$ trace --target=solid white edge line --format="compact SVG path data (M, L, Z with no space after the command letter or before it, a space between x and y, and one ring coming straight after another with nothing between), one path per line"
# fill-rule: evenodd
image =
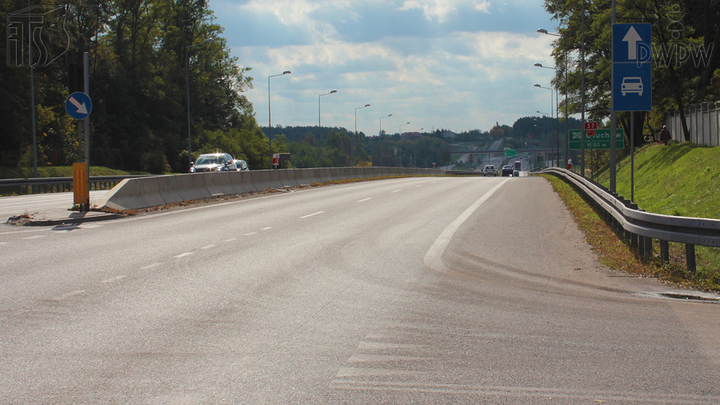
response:
M502 186L510 179L505 179L486 193L469 207L465 211L446 227L427 252L423 261L428 267L439 272L444 272L446 268L442 261L441 257L450 241L455 233L464 222L487 200Z

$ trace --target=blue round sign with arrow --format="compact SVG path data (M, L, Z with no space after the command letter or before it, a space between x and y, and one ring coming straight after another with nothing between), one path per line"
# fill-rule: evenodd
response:
M80 120L86 118L90 113L92 109L92 102L90 98L86 93L82 92L73 92L68 98L65 103L65 107L67 112L72 118Z

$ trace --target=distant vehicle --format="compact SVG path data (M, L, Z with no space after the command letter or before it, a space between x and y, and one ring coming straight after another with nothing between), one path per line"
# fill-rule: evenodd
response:
M483 175L486 176L490 175L497 176L498 176L498 172L497 168L493 165L486 165L483 170Z
M624 77L622 83L621 87L622 97L629 93L636 93L641 97L643 93L643 85L642 81L640 77Z
M513 172L513 167L509 165L504 165L506 166L503 166L501 174L503 177L506 176L512 176Z
M200 172L213 172L226 171L230 170L233 171L237 170L233 157L227 153L213 153L211 154L203 154L199 156L195 162L191 162L190 173Z
M232 162L235 164L237 172L238 171L248 171L250 170L245 160L237 160L237 159Z

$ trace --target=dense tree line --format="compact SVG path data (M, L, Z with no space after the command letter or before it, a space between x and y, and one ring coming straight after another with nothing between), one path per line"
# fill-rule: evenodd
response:
M635 111L635 144L643 144L643 134L653 133L659 129L666 115L678 110L682 116L689 105L714 100L720 92L720 4L717 0L616 0L616 23L650 23L652 27L652 99L653 109L649 114ZM558 32L560 36L554 43L554 55L557 71L553 84L563 91L566 85L570 95L568 105L571 114L579 114L581 110L582 67L580 53L583 46L585 54L586 110L591 121L603 121L609 118L611 110L610 90L611 72L611 0L545 0L545 8L559 23ZM629 133L630 112L618 113L619 125ZM564 101L560 106L560 110L564 110ZM689 137L685 127L685 140Z
M68 75L74 64L82 64L83 52L90 53L90 95L93 101L91 117L91 164L123 169L155 172L186 171L188 167L187 93L186 82L188 76L192 123L193 153L223 150L260 167L269 151L267 139L257 125L251 104L242 93L253 84L248 69L239 67L237 59L231 57L220 26L212 23L212 12L204 0L70 0L65 7L57 8L50 0L34 4L46 12L42 38L34 38L33 52L38 158L40 165L67 165L79 160L78 123L66 114L64 104L69 94ZM12 67L10 63L0 64L0 109L3 113L3 135L0 139L0 156L3 166L32 166L32 134L29 60L24 49L24 62ZM13 0L0 0L0 31L8 32L8 15L18 20L17 11L28 8L28 2ZM22 47L18 50L2 48L0 56L4 61L15 52L23 53Z

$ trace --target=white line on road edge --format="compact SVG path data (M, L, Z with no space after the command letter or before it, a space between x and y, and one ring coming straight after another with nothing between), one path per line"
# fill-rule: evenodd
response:
M356 202L359 203L364 202L372 199L372 197L368 198L367 198L359 200Z
M310 214L300 217L300 219L304 219L307 218L324 213L326 211L321 211L314 213Z
M424 258L424 263L430 268L439 272L444 272L445 268L441 258L447 246L457 230L473 213L503 185L510 179L506 179L494 187L469 207L451 223L446 227L427 252Z

